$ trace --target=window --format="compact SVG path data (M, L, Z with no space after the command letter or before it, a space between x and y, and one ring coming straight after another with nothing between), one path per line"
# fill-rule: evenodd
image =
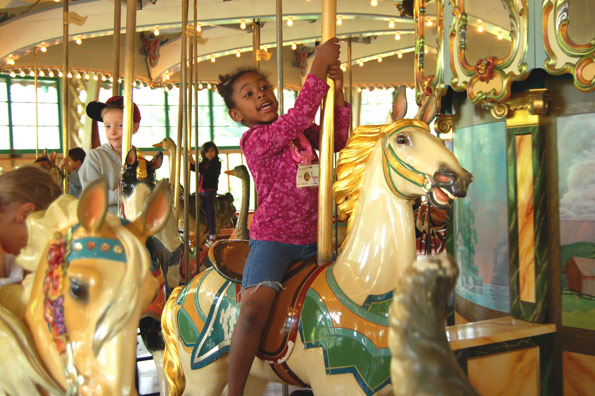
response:
M392 109L392 103L395 92L394 88L388 89L376 89L372 90L366 89L362 89L361 96L360 125L380 125L386 123L388 114ZM407 102L408 104L405 118L412 118L416 115L418 108L415 99L415 90L407 87L406 92Z

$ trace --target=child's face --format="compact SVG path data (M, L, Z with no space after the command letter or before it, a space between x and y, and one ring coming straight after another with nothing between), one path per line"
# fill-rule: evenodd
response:
M236 107L230 110L230 115L235 122L240 122L249 127L256 125L271 123L277 119L278 103L271 85L259 74L250 72L242 75L233 83L233 88L232 99Z
M110 109L105 111L102 115L103 121L105 128L106 137L109 143L116 152L121 153L123 145L123 110L119 109ZM138 130L138 123L134 123L133 128L133 134Z
M210 147L205 153L206 158L210 161L211 161L215 158L216 154L216 151L214 147Z

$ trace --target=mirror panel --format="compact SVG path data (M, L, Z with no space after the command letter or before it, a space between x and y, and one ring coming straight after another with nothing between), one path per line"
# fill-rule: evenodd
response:
M467 90L468 98L475 104L480 104L484 107L490 109L497 103L508 99L512 82L525 79L528 75L528 67L526 62L527 44L528 7L526 0L504 0L487 2L482 0L450 0L454 16L449 35L450 62L452 75L451 86L458 91Z
M544 0L542 8L542 23L544 44L548 58L545 63L545 69L550 73L555 75L566 73L573 74L574 84L579 90L587 92L595 90L595 26L592 22L592 17L595 12L595 3L591 0Z

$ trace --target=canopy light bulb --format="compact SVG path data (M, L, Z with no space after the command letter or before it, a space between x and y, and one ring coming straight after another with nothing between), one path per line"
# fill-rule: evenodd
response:
M47 53L47 48L45 45L40 47L40 51L45 53L46 51Z
M377 61L379 62L377 63L381 63L383 60L383 58L382 57L378 57Z
M58 76L61 78L64 76L62 71L59 71Z
M240 50L237 50L236 52L236 56L237 58L241 57L241 53Z
M216 62L216 58L212 55L211 54L210 60L213 64L214 63Z
M429 27L433 26L433 23L431 19L428 19L426 23L426 26Z
M106 81L107 79L108 78L104 75L102 75L101 79L102 81Z
M503 35L502 32L498 32L497 37L498 40L502 40L503 39Z
M7 61L8 66L9 65L13 65L15 64L15 60L13 58L9 58Z
M244 19L242 19L240 24L240 28L243 30L247 29L246 28L246 20Z
M199 82L198 87L199 90L202 90L203 89L203 85L202 82Z
M40 70L38 74L40 77L44 77L45 76L45 72L42 70Z
M358 63L359 66L362 67L364 66L364 63L361 59Z
M9 74L9 76L13 78L16 77L16 73L13 71L12 70Z
M201 25L199 24L197 24L196 29L197 32L201 32L202 30Z
M48 74L49 77L54 77L55 75L53 71L51 69Z
M154 36L159 36L160 34L160 30L158 26L156 26L153 31Z
M291 49L294 50L298 49L297 48L297 45L296 41L293 41L292 46L291 44Z
M397 56L400 60L403 56L403 54L400 50L397 55Z
M32 69L29 73L29 76L34 77L35 75L35 73Z
M343 18L340 14L338 17L337 15L336 24L336 25L340 26L341 24L342 26Z
M25 77L25 72L21 70L21 72L19 74L20 77Z
M370 3L370 4L372 7L376 7L378 5L378 1L376 0L371 0Z
M90 79L90 75L87 73L85 73L84 76L85 79L88 80Z
M292 16L289 16L287 22L287 26L291 27L291 25L292 27L294 23L293 18Z
M361 87L358 87L357 90L358 93L361 93L362 91Z
M400 33L396 33L395 36L395 40L400 40L401 38L401 37Z
M482 30L484 30L482 25L480 25L477 27L477 31L481 33L484 31Z
M82 39L79 35L75 40L75 42L77 45L81 45L82 43Z
M72 78L72 73L70 72L67 73L67 78Z
M212 87L211 83L207 83L207 89L211 89Z
M93 80L96 81L98 80L98 78L97 74L94 74L93 76Z
M394 29L396 25L396 23L395 19L391 18L389 22L388 26L390 29Z

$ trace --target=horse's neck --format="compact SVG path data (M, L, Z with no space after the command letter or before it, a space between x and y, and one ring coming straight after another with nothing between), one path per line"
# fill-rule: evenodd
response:
M388 188L382 171L381 150L378 145L368 163L368 168L361 189L355 221L344 244L333 270L338 284L346 295L360 305L371 295L381 295L393 291L397 278L402 270L416 258L414 220L410 202L396 197Z

